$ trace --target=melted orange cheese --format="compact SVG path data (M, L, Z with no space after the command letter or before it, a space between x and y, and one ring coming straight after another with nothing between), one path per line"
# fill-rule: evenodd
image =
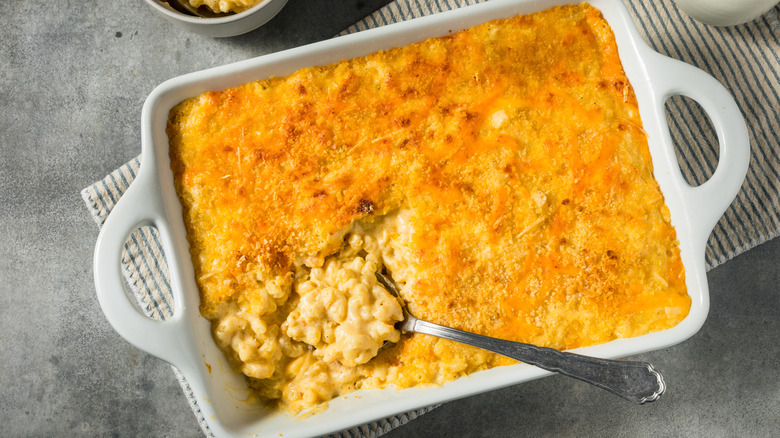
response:
M231 303L251 300L266 279L291 277L342 248L341 231L357 221L367 223L399 209L411 209L410 268L416 277L404 289L404 297L417 317L472 332L562 349L591 345L673 327L687 315L690 306L674 228L652 172L652 164L634 93L623 71L612 32L596 9L582 5L558 7L534 14L494 21L455 34L324 66L301 69L287 77L262 80L223 91L213 91L185 101L171 111L169 125L171 163L182 204L205 318L217 319ZM322 400L354 389L439 383L507 361L479 350L420 335L405 335L395 347L382 350L377 358L346 371L328 364L331 373L351 374L342 387L336 377L322 380L335 388L311 400ZM296 280L263 316L269 327L283 323L296 297ZM265 397L282 397L283 387L299 377L296 370L253 383ZM282 354L275 362L278 369L293 361Z

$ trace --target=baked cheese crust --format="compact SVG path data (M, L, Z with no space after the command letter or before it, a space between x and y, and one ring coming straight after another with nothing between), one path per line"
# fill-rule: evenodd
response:
M686 318L690 306L674 228L656 180L634 93L621 65L612 31L597 9L583 3L495 21L443 37L227 89L205 93L173 107L168 124L171 164L183 211L201 298L201 314L213 322L215 338L235 367L249 376L261 399L298 411L356 389L436 384L511 361L477 349L422 335L404 334L396 344L368 360L382 341L396 338L386 327L399 317L394 308L378 312L376 303L390 303L369 277L373 269L387 270L398 283L412 313L421 319L485 335L561 349L570 349L670 328ZM357 311L363 344L350 346L358 362L342 363L333 348L348 339L346 310L327 313L332 303ZM383 330L370 335L371 324Z

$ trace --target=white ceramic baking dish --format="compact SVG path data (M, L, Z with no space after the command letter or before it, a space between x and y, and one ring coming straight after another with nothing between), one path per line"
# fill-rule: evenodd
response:
M199 297L190 260L181 209L174 187L169 165L166 125L169 110L180 101L209 90L222 89L271 76L284 76L302 67L321 65L454 32L490 20L541 10L564 2L552 0L498 0L367 31L171 79L157 87L147 99L142 112L142 164L137 177L107 219L97 242L94 263L98 298L109 322L131 344L176 366L186 378L212 431L218 436L275 436L293 437L322 435L396 414L545 376L550 374L525 364L492 369L436 387L401 390L359 391L332 401L326 411L300 420L243 404L247 394L245 382L231 370L212 339L208 322L198 314ZM708 311L709 299L704 260L705 244L713 227L734 198L743 181L749 161L749 146L746 125L732 97L716 80L700 70L652 51L642 40L621 0L593 0L613 28L624 67L636 93L658 180L671 213L672 222L678 233L692 306L689 316L676 327L660 332L577 350L581 354L614 358L667 347L689 338L702 326ZM159 229L171 275L176 307L174 316L162 323L143 316L125 292L120 271L120 253L129 234L141 225L154 225ZM680 171L664 113L665 100L676 93L695 99L708 113L717 133L720 151L719 165L710 180L695 188L686 183Z

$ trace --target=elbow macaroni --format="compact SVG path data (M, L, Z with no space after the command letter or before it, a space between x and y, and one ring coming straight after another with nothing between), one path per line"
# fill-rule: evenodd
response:
M282 330L292 339L314 347L314 355L328 363L338 361L347 366L362 364L373 358L384 342L398 342L401 334L392 326L403 318L400 303L378 283L374 274L378 269L379 262L373 253L364 257L341 254L337 257L327 260L324 267L311 270L309 279L300 284L297 289L300 299L298 306L291 312L282 326ZM349 239L349 253L362 246L362 240L372 238L353 233Z

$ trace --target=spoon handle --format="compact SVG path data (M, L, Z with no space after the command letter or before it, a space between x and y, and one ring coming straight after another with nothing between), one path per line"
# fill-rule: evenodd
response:
M494 352L543 369L565 375L599 387L638 404L655 401L665 390L665 384L662 376L651 364L643 362L605 359L580 355L522 343L508 341L467 332L423 321L412 317L415 321L407 326L412 331L431 335L459 342Z

